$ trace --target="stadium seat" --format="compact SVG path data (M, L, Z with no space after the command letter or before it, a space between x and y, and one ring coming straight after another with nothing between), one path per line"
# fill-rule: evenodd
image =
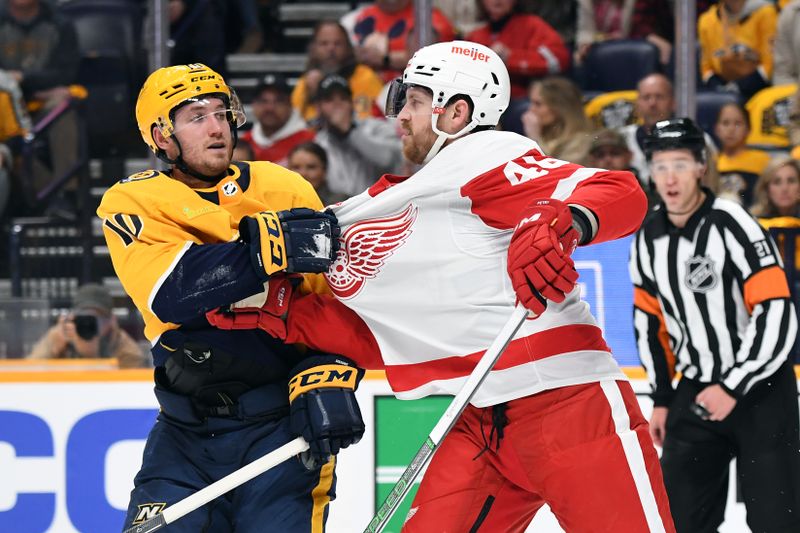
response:
M746 107L750 117L751 127L751 132L747 140L748 145L769 149L776 148L785 148L789 146L788 128L792 105L792 100L798 89L798 84L788 84L773 87L769 87L758 92L747 102Z
M629 124L633 124L637 122L635 110L635 104L637 97L637 91L633 90L615 91L601 94L590 99L584 107L584 111L587 117L595 128L607 128L616 129Z
M89 157L124 156L132 147L139 147L133 115L135 92L144 79L144 56L140 39L144 14L144 3L130 0L70 0L59 6L60 12L73 23L76 29L81 57L77 81L89 91L86 116L89 140Z
M739 97L733 93L728 92L706 91L700 91L696 93L696 122L703 130L713 137L718 145L718 140L714 133L714 126L721 107L729 103L739 103Z
M521 119L522 114L526 112L530 105L528 99L512 99L507 109L500 119L501 128L505 131L511 131L525 136L525 134Z
M583 64L582 87L583 91L600 91L604 92L636 89L637 82L647 75L659 71L659 52L655 45L645 40L629 40L613 40L597 43L591 46Z

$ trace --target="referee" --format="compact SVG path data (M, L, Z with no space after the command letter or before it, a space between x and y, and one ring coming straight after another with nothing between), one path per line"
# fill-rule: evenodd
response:
M634 287L634 323L639 354L651 382L654 407L649 429L656 445L663 446L662 463L664 479L677 532L693 533L716 532L724 517L730 460L735 457L747 513L747 523L754 533L800 532L800 443L797 387L790 356L797 334L797 320L779 254L769 234L738 204L717 197L699 183L706 169L704 136L689 118L659 121L645 141L645 151L661 203L652 211L633 240L629 268ZM672 381L676 371L683 375L675 388Z

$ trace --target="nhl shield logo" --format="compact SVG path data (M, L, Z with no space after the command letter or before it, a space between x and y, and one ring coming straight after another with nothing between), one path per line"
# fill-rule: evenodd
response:
M714 288L718 281L718 276L714 268L714 262L706 256L694 256L686 261L685 285L691 290L697 292L706 292Z

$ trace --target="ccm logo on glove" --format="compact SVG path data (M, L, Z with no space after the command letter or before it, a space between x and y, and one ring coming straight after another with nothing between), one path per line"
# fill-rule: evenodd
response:
M314 469L329 461L331 455L337 454L340 450L358 442L364 434L365 428L359 407L355 397L355 391L365 371L341 356L327 355L320 355L306 358L290 372L289 389L290 411L290 430L296 435L302 436L309 444L309 450L301 455L301 460L307 468Z
M340 230L335 216L331 211L321 212L306 208L294 208L290 210L274 212L266 211L243 217L240 221L239 228L241 240L250 246L251 263L264 281L277 272L298 273L319 273L326 272L336 257Z
M358 382L358 370L350 366L335 364L318 366L295 375L289 382L289 399L291 403L298 395L308 392L309 390L323 388L339 388L352 390L356 389Z
M267 235L267 239L269 243L271 266L270 270L275 271L287 268L286 260L287 261L282 243L284 242L283 234L277 214L273 213L265 212L261 220L262 220L265 226Z

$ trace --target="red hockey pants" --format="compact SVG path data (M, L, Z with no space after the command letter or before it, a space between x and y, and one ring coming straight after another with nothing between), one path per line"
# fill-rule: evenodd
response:
M631 385L623 381L607 381L559 388L508 402L506 413L508 420L497 450L497 430L491 440L489 450L481 454L492 431L493 409L469 406L438 449L424 477L403 528L403 533L522 533L543 504L548 504L564 530L570 533L625 532L675 532L657 455Z

